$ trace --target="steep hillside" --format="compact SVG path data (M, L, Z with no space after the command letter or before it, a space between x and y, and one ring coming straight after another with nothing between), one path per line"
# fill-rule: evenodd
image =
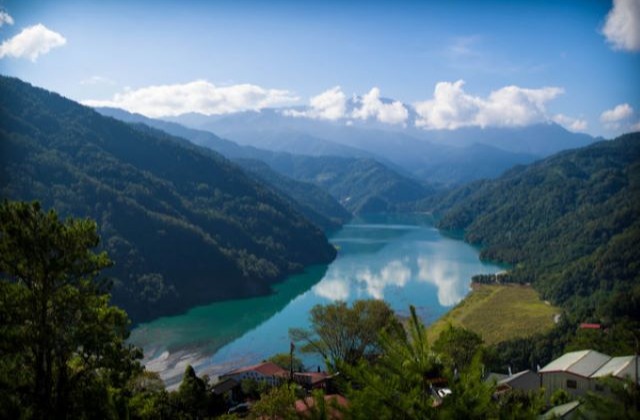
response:
M297 181L281 174L272 169L264 162L252 159L238 159L234 161L246 171L249 175L253 175L282 195L291 198L292 204L299 212L303 214L312 222L326 230L335 230L354 217L328 193L319 187L308 182Z
M291 204L304 214L311 221L326 230L333 230L348 221L351 216L331 195L312 184L298 181L276 172L264 163L278 159L279 153L256 148L249 146L242 146L228 140L223 139L210 132L188 128L176 123L148 118L138 114L133 114L116 108L96 108L99 113L127 122L144 124L149 127L153 127L175 136L180 137L217 152L232 160L243 168L251 176L255 177L281 194L295 202Z
M520 282L532 282L544 297L574 310L584 318L629 315L640 308L640 206L640 133L632 133L607 142L603 141L581 149L564 152L528 166L513 169L497 180L480 182L457 189L438 200L432 209L443 214L439 227L446 229L464 230L466 241L483 246L481 257L513 264L513 278Z
M406 203L421 199L431 194L433 189L418 182L373 159L335 156L313 156L271 151L249 146L241 146L233 142L222 139L210 132L188 128L176 123L153 119L116 109L98 108L100 112L128 122L140 122L212 149L231 159L249 159L262 161L285 177L317 185L326 190L351 212L358 213L392 211ZM299 199L299 204L305 205L310 194L300 195L301 190L294 183L272 174L261 178L268 183L277 182L273 186L295 199ZM312 203L316 212L329 219L336 218L335 205L330 200L320 203L325 195L317 194ZM245 161L242 165L247 169L251 168L250 162ZM256 167L257 171L265 174L263 168ZM270 113L266 111L259 118L264 118ZM325 209L334 209L326 214Z
M41 201L44 207L54 207L63 215L90 217L98 221L102 237L102 245L116 263L109 273L114 279L114 301L125 308L136 322L214 300L268 293L272 282L309 264L329 262L336 253L321 232L285 201L221 156L155 130L145 131L104 116L53 93L33 87L16 79L1 77L0 82L0 190L3 198Z
M356 214L387 212L392 212L406 204L419 200L434 193L434 188L423 184L411 178L402 175L382 164L372 159L360 159L333 157L311 157L288 155L278 155L268 162L274 169L295 179L316 184L325 189L340 201L344 207Z

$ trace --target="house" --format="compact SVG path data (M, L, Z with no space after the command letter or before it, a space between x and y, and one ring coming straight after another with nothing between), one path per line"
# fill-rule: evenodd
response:
M609 376L623 380L638 381L639 367L640 357L636 356L624 356L622 357L613 357L592 375L592 379L597 379Z
M511 390L521 390L526 392L539 389L540 383L539 375L531 370L525 370L499 379L496 383L496 392L503 392Z
M277 365L271 362L263 362L258 364L237 369L220 376L220 381L231 379L240 382L244 380L251 380L261 382L265 382L271 386L276 386L286 381L289 377L289 372Z
M296 372L293 377L294 381L308 390L313 389L327 389L327 382L334 376L324 372Z
M587 392L595 389L595 382L591 377L611 359L611 357L593 350L584 350L567 353L545 366L539 370L540 380L540 385L545 388L546 397L550 398L553 393L559 389L563 389L575 397L583 395Z

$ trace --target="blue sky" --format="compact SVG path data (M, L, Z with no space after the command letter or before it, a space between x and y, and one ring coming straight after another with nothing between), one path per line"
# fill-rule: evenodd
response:
M380 95L414 106L422 116L425 129L536 123L544 119L558 122L571 129L609 137L640 126L640 0L616 0L617 13L607 25L613 2L602 0L553 1L462 1L406 2L198 1L18 1L0 1L3 24L0 28L0 73L14 76L86 103L119 106L153 116L190 111L217 113L308 103L314 98L321 104L368 93L376 86ZM344 117L340 108L330 108L336 112L308 114L320 118ZM388 121L404 121L401 112ZM184 103L176 104L177 98L187 98Z

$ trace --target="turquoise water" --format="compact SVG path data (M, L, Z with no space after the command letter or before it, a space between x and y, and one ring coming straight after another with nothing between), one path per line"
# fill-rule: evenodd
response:
M468 294L471 277L476 274L496 273L502 270L500 266L481 262L478 257L478 250L460 240L442 235L432 224L428 217L412 216L380 216L355 219L331 236L330 240L338 249L338 257L328 266L309 267L304 273L290 277L274 287L274 293L269 296L215 303L193 309L182 315L161 318L138 327L132 332L131 341L145 350L145 361L149 369L158 371L169 385L176 383L187 364L192 364L199 372L216 375L242 365L258 362L274 354L289 351L288 328L308 326L308 313L313 306L340 300L351 302L357 299L384 299L400 315L408 316L410 304L414 305L426 324L433 322ZM303 361L308 365L318 364L317 358L307 357Z

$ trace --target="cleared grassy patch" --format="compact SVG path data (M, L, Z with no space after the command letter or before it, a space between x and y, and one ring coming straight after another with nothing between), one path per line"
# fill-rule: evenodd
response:
M428 328L429 337L432 343L448 325L461 326L481 335L484 341L488 345L518 337L523 337L546 331L554 325L553 317L561 310L541 300L535 290L529 286L519 285L497 285L473 284L473 291L455 307Z

